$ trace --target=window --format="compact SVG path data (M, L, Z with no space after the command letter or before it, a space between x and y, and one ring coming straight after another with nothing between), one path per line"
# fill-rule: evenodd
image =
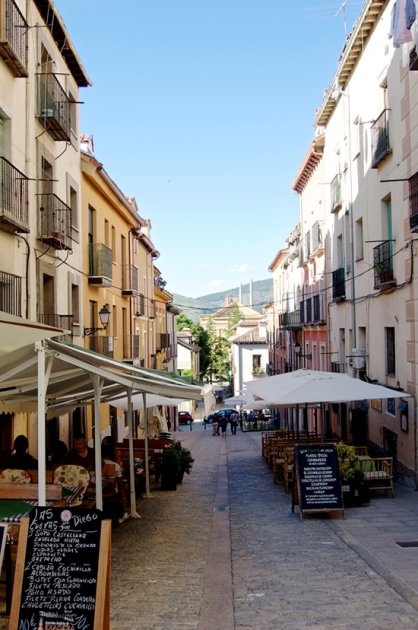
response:
M386 374L395 376L395 369L396 365L395 356L395 327L386 327L385 330L386 356Z
M259 373L261 369L261 355L255 354L252 356L253 366L253 373Z
M356 220L355 227L355 234L356 256L356 260L360 260L364 258L364 248L363 225L363 218Z
M409 180L409 198L410 220L410 225L411 231L415 232L418 231L418 171Z

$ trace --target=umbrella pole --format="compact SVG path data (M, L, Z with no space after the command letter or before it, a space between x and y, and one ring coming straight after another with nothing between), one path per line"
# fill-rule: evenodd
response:
M134 466L133 430L133 414L132 391L130 388L127 392L128 402L128 433L129 455L129 464L130 486L130 514L131 518L141 518L136 509L135 475Z
M152 496L150 492L149 473L148 448L148 423L146 401L146 394L147 393L143 392L143 397L144 419L144 447L145 469L145 493L144 498L151 498Z

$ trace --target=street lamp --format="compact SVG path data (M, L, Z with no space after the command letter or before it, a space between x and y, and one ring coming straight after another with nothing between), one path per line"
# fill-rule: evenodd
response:
M109 323L111 313L109 309L109 305L105 304L99 312L99 317L102 327L96 327L84 328L84 336L88 336L93 335L97 332L101 330L106 330Z
M306 359L307 361L311 360L312 356L312 355L308 353L306 355L301 353L302 348L298 341L296 341L293 346L293 349L297 357L302 357Z

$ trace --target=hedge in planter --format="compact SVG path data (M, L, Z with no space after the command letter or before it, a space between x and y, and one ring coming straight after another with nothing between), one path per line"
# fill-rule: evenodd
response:
M178 476L180 468L180 459L178 450L173 445L165 449L162 454L161 471L161 489L166 490L176 490Z

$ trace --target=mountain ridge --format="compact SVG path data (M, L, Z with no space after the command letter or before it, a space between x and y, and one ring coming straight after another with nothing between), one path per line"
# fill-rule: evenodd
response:
M179 308L184 314L195 322L199 321L200 316L213 313L225 306L227 297L234 297L238 299L240 291L239 286L231 289L223 291L205 295L195 298L188 297L177 293L173 293L173 304ZM263 307L273 299L273 281L272 278L252 282L252 305L250 305L250 290L251 282L241 286L241 302L245 305L252 306L253 309L261 313L263 312Z

